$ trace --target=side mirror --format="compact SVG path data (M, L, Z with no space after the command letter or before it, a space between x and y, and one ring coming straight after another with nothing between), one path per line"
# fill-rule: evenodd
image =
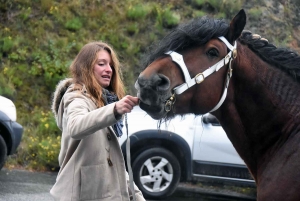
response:
M214 116L210 114L203 116L202 121L204 122L202 123L208 124L212 124L214 126L221 126L217 118Z

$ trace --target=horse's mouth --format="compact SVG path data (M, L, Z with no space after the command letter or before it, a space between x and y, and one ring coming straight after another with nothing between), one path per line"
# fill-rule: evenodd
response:
M163 107L158 105L149 105L141 101L139 103L140 108L148 113L152 118L157 120L162 118L164 116L164 112L165 112Z

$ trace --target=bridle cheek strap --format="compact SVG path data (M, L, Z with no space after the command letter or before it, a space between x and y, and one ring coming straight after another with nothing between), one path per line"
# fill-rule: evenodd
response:
M221 106L225 99L227 94L227 90L232 73L231 62L232 58L236 58L236 41L233 46L227 41L225 37L222 36L218 38L223 41L230 50L228 54L221 60L203 72L198 74L193 78L191 78L187 68L184 61L183 56L177 52L171 51L164 53L171 56L172 60L173 61L178 64L182 71L184 75L185 83L182 84L178 86L173 89L176 95L177 94L178 95L182 93L196 84L196 83L199 84L204 81L206 77L217 71L223 67L230 63L227 75L226 83L224 89L223 94L218 104L210 111L209 112L215 111L217 109Z
M232 71L231 64L232 60L230 60L229 64L228 73L227 71L226 81L223 92L222 96L220 100L216 106L208 112L212 112L218 109L223 103L224 102L227 95L227 91L229 84L230 79L232 75Z

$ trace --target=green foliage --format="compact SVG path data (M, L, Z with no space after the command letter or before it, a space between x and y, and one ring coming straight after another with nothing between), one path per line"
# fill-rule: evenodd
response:
M150 7L146 4L146 5L137 4L139 5L129 6L129 7L126 14L127 18L131 20L142 20L148 15L150 11Z
M206 10L216 10L220 11L224 0L223 1L219 0L193 0L192 2L195 7L198 8Z
M195 5L194 6L198 7L202 7L206 2L206 0L194 0L191 2Z
M222 12L226 13L226 17L228 17L230 19L234 17L238 12L242 7L243 9L244 0L223 0L223 4L221 5L220 10L222 10Z
M23 6L21 14L19 15L21 20L25 21L26 20L28 19L31 14L32 10L31 11L31 7L24 8Z
M195 7L205 11L211 12L215 13L217 19L218 18L226 18L226 17L230 19L231 18L241 9L243 4L244 4L244 0L193 0L192 2Z
M15 95L16 91L14 86L11 82L11 81L7 79L6 75L8 68L6 67L4 67L3 71L0 71L0 94L4 95L4 96L9 98L13 100L15 99Z
M41 108L35 107L31 113L27 114L22 114L28 118L23 118L21 122L24 127L24 132L21 145L18 150L17 164L18 164L29 169L42 170L54 170L58 165L58 156L60 148L60 135L61 133L57 127L53 116L50 111L42 112Z
M216 14L215 17L215 18L220 19L225 19L226 18L226 14L222 12L220 12Z
M139 32L138 24L136 23L130 23L126 28L129 35L133 35Z
M249 19L255 20L259 20L262 14L262 13L261 9L257 8L258 7L254 7L252 8L248 11Z
M202 11L195 11L194 14L195 17L202 17L206 15L206 12Z
M252 6L253 5L256 7L260 7L265 6L268 2L267 1L257 0L252 0L251 4L252 2Z
M279 37L274 37L273 44L279 47L287 47L288 45L293 39L292 35L282 35L285 37L277 38Z
M164 28L171 29L169 28L173 28L176 26L180 23L181 17L179 13L175 12L171 9L171 6L169 6L165 8L158 5L153 5L152 14L155 18L156 19L155 26L159 31L163 31Z
M226 0L221 1L219 0L210 0L205 2L208 4L216 10L218 11L222 11L222 6Z
M162 15L163 21L163 26L166 28L171 28L177 26L179 24L180 20L181 19L180 14L176 13L171 11L170 8L166 8L168 9L164 10Z
M152 11L152 16L155 17L155 26L158 30L162 31L163 27L163 8L162 8L158 5L154 5Z
M0 50L3 52L10 52L10 51L12 48L14 44L12 39L9 35L8 37L4 37L0 42Z
M82 23L80 19L78 18L74 18L72 19L67 21L65 25L65 28L71 31L76 31L82 28Z

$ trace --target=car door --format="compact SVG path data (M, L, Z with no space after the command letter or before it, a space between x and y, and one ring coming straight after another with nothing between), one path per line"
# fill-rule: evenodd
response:
M238 154L230 141L227 136L225 132L219 123L210 123L203 121L203 118L207 117L208 113L202 117L201 116L197 117L195 129L193 149L193 159L196 160L203 161L220 163L237 164L244 165L243 161Z
M193 162L192 160L193 175L201 177L212 177L220 179L233 180L242 180L248 181L252 179L246 166L244 162L240 157L233 146L231 142L228 138L225 132L216 119L215 120L213 116L207 117L211 114L207 114L202 116L197 116L195 124L193 146L192 154Z

